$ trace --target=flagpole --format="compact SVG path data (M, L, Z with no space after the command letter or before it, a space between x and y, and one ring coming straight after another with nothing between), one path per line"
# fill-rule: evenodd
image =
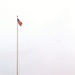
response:
M18 55L18 46L19 48L18 43L18 23L21 27L22 26L22 22L18 19L18 15L17 18L17 49L16 54L17 52L16 60L17 58L16 65L16 75L20 74L19 73L18 68L19 70L18 63L18 58L19 60Z
M16 66L17 74L15 75L18 75L18 21L17 24L17 68ZM18 15L17 18L18 20Z

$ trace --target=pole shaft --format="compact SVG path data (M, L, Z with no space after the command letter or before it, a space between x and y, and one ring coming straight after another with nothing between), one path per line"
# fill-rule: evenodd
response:
M18 22L17 24L17 75L18 75Z

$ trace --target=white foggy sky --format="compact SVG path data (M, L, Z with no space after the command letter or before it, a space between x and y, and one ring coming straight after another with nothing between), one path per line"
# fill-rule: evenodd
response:
M16 23L16 16L18 15L20 20L23 22L23 26L21 28L19 25L19 75L75 75L75 1L73 0L0 0L0 75L16 75Z

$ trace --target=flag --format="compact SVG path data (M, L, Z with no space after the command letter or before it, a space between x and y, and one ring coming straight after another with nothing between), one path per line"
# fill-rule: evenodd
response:
M22 26L22 22L17 18L17 21L20 26Z

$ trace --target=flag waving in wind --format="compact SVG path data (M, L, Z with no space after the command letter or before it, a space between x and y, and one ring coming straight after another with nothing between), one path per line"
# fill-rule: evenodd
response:
M22 22L18 19L18 15L17 17L17 21L20 26L22 26Z

